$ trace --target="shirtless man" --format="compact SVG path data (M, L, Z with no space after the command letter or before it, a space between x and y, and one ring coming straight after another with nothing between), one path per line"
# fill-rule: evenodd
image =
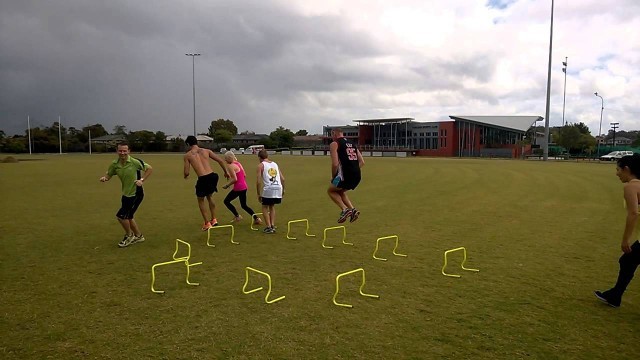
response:
M201 230L206 231L210 228L217 225L217 221L215 217L215 204L212 197L213 193L217 191L218 176L211 168L209 161L210 158L219 163L224 173L225 178L229 177L224 161L210 150L198 147L196 136L188 136L185 142L189 148L187 152L184 156L184 177L186 180L189 176L191 166L199 177L195 186L197 199L201 214L204 220L204 224ZM204 200L206 196L210 213L210 218L207 211L207 207Z

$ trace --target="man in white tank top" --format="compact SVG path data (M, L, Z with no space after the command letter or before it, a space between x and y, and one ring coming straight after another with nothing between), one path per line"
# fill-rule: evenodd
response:
M277 164L269 159L267 151L263 149L259 151L258 156L260 163L257 169L257 180L256 185L258 200L262 205L263 216L267 227L262 232L270 234L275 233L275 204L280 204L284 193L284 183L285 179L281 170Z

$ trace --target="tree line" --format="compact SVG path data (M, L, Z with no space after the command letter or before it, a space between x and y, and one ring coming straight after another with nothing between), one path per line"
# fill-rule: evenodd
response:
M99 123L80 128L60 126L57 121L48 127L35 126L30 129L31 145L32 152L41 153L54 153L59 151L61 142L63 152L89 152L89 135L92 140L107 135L121 135L129 144L133 151L184 151L184 139L176 138L172 140L167 140L167 135L162 131L155 132L148 130L130 131L123 125L116 125L110 133ZM241 147L233 142L233 137L239 134L237 127L230 119L212 120L207 133L198 134L213 137L216 147ZM295 133L281 125L264 138L258 142L268 148L290 148L294 146L294 136L308 135L307 130L299 130ZM4 131L0 129L0 152L11 153L22 153L29 152L29 129L26 129L24 135L7 136ZM92 150L97 152L111 150L104 144L97 144L92 141ZM255 135L252 131L245 131L240 134Z

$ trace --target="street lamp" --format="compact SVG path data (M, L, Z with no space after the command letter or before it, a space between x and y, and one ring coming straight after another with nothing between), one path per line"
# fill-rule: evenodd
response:
M568 57L565 57L565 61L563 62L563 66L562 70L564 74L564 80L563 109L563 113L562 120L563 128L565 125L565 113L566 93L566 85L567 71Z
M554 1L552 0L551 3L551 9L550 32L549 50L548 71L547 83L546 96L546 102L545 125L545 141L543 151L543 160L546 161L548 160L549 146L549 127L550 105L550 97L551 75L552 53L553 27Z
M196 117L195 96L195 57L202 55L199 53L187 53L186 56L191 56L192 58L192 66L193 86L193 124L194 128L193 131L193 135L196 136L197 135L196 130Z
M602 97L603 96L598 95L598 92L595 92L594 95L601 98L602 103L601 110L600 122L598 140L597 148L597 152L598 158L600 155L600 150L601 134L602 122L604 106L604 101Z

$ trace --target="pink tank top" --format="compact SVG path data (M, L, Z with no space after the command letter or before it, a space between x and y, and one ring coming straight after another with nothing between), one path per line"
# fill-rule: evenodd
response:
M236 191L240 191L247 190L248 187L246 181L246 177L245 172L242 165L237 160L232 163L239 167L240 170L236 173L237 180L234 184L233 190Z

